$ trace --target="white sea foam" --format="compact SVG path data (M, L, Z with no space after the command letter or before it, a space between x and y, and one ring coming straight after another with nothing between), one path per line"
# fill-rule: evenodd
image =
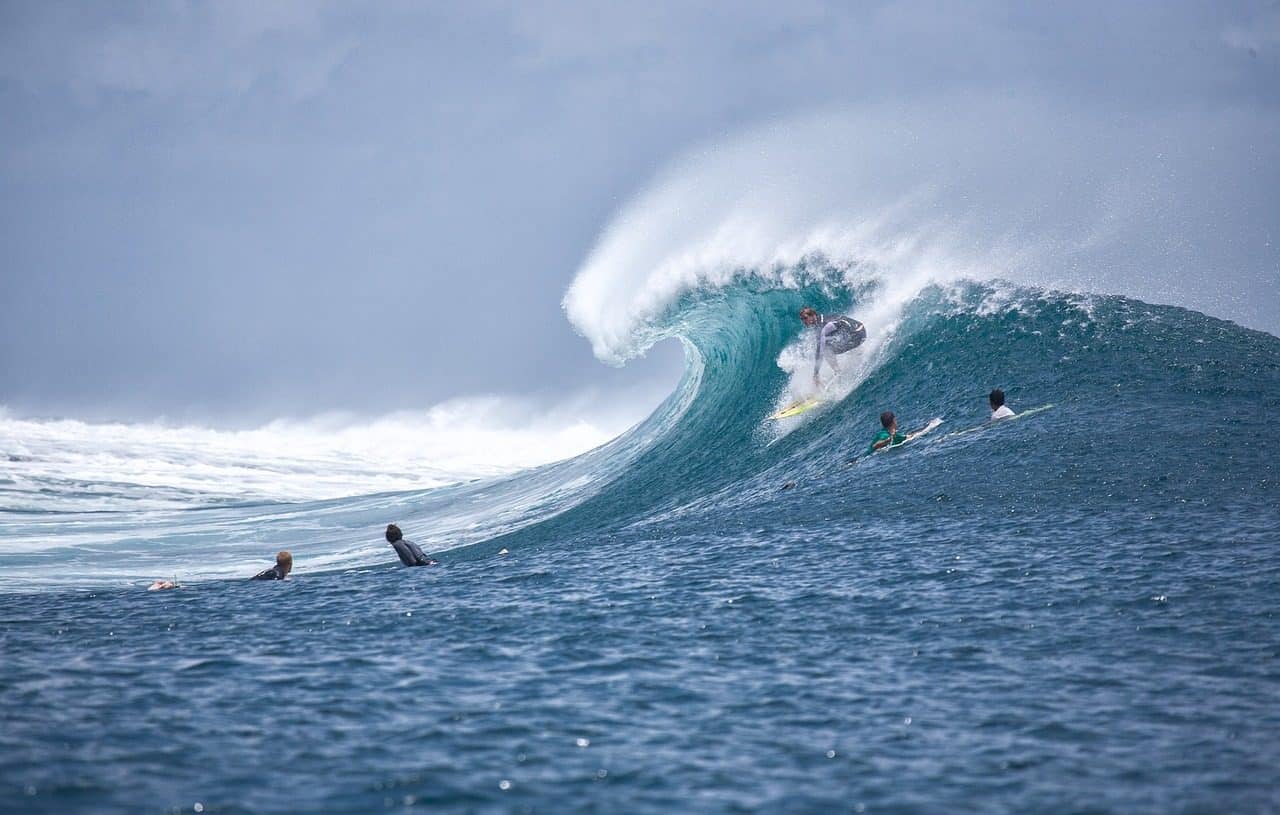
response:
M582 265L563 301L568 316L602 360L616 365L645 350L667 310L687 292L717 288L751 275L780 287L800 286L794 269L802 259L817 254L845 269L848 286L880 282L874 301L859 305L865 322L881 327L896 322L901 307L926 285L961 278L1002 279L1069 290L1125 294L1156 302L1178 303L1274 330L1276 245L1240 240L1257 229L1256 212L1265 211L1270 193L1256 179L1275 176L1280 130L1276 117L1224 110L1207 113L1180 112L1157 119L1054 109L1039 101L957 98L920 106L826 113L773 123L680 157L616 215Z
M152 423L131 424L19 418L0 410L0 460L7 482L0 491L0 510L91 510L180 506L211 499L297 501L436 487L469 479L493 476L573 456L610 440L643 416L643 410L601 411L594 399L584 396L551 407L526 401L490 397L450 401L422 411L407 411L369 419L334 414L305 420L283 419L249 430L231 430Z

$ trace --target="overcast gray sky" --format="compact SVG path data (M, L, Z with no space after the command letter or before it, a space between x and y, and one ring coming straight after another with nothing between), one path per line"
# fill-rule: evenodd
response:
M340 409L379 413L481 392L548 393L645 377L671 379L673 351L621 375L603 368L564 318L560 297L608 219L673 155L762 123L818 109L923 100L954 93L1012 93L1134 115L1182 110L1280 111L1280 3L762 2L707 4L171 2L0 2L0 403L24 413L104 417L190 416L235 422ZM1280 217L1275 210L1254 215L1267 230Z

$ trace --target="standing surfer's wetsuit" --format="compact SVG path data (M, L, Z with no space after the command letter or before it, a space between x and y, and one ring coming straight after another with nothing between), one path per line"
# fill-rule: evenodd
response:
M398 526L392 524L387 527L386 539L392 546L403 565L407 567L435 565L437 561L430 559L420 548L417 544L404 538Z
M862 323L850 317L843 315L828 316L820 313L817 346L815 356L814 377L818 376L822 361L826 358L833 369L837 369L834 357L857 347L866 339L866 329Z

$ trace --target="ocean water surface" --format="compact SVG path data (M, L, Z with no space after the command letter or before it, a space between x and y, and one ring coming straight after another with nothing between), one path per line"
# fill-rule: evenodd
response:
M919 287L876 323L817 410L780 424L766 419L808 379L810 346L794 314L804 302L861 315L880 291L792 269L785 286L756 277L679 297L650 330L685 344L689 366L678 388L646 421L605 445L568 461L508 474L388 492L317 498L238 496L188 483L158 502L127 478L50 485L34 442L7 457L0 520L0 807L4 812L1041 812L1191 813L1280 811L1280 493L1275 416L1280 404L1280 339L1174 306L971 280ZM860 458L887 409L909 430L940 416L940 429L896 451ZM401 569L379 535L394 520L441 561L437 568ZM1053 405L1025 418L986 427L985 393L1002 385L1014 411ZM293 551L296 572L283 584L246 582L279 548ZM147 593L148 581L178 574L179 590Z

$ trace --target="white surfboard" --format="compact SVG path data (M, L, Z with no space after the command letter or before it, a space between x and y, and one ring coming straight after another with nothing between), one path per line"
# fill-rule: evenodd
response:
M963 430L950 434L947 438L968 434L996 426L1002 425L1038 414L1054 407L1053 403L1025 410L1010 417L997 420L990 420L980 425Z
M899 449L912 441L930 433L938 428L945 421L940 417L936 417L923 427L916 431L907 434L905 440L896 444L892 444L885 447L880 452L887 450Z

